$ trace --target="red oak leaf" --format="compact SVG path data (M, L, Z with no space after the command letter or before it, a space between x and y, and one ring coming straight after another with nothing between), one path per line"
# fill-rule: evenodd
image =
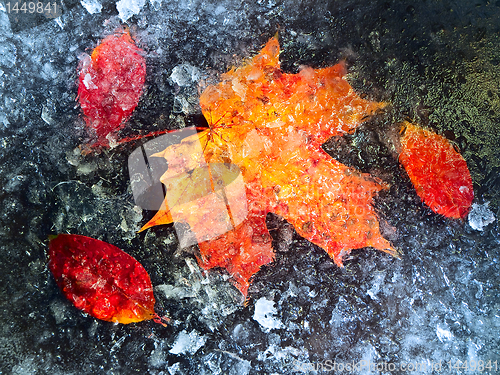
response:
M405 121L402 127L401 150L399 159L409 176L420 198L435 212L451 218L464 218L469 212L474 196L472 181L466 162L445 137Z
M171 223L188 223L200 250L198 261L202 268L222 267L227 269L235 284L243 294L247 294L250 278L263 265L271 262L274 257L270 236L265 224L266 214L271 211L291 222L299 234L327 251L338 266L342 266L342 258L353 249L372 247L396 255L396 250L380 235L378 219L372 206L373 196L384 187L380 181L346 166L333 159L321 149L321 145L332 136L353 132L363 119L385 105L361 99L344 78L345 68L343 64L321 69L304 68L297 74L283 73L280 69L278 39L273 37L256 57L247 64L223 74L219 84L207 87L200 97L200 105L210 127L207 131L192 135L154 155L164 157L168 163L168 169L161 178L167 189L167 197L156 215L142 230L155 225ZM226 171L214 171L214 165L230 165ZM234 166L240 177L233 175Z
M98 319L126 324L151 319L160 322L154 311L155 300L149 275L139 262L132 257L113 245L91 238L79 235L58 234L50 239L49 248L49 267L55 278L57 284L66 297L79 309Z
M79 77L78 98L88 127L97 137L91 146L109 146L109 136L123 127L137 105L144 86L146 71L146 65L142 50L135 45L128 32L107 36L93 51L91 57L83 61Z

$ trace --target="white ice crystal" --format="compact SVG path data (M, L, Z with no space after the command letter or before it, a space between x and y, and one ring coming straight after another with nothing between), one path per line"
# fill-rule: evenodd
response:
M0 67L11 68L12 68L16 65L17 55L17 50L14 44L7 41L1 41L0 39Z
M180 86L189 86L199 81L201 74L200 70L196 67L189 64L182 64L174 67L170 76L170 80L174 83Z
M453 335L446 324L438 324L436 328L436 334L439 340L443 343L446 341L451 340L455 337Z
M161 8L162 0L150 0L150 2L153 8L158 11Z
M257 321L261 326L264 332L268 332L272 329L278 329L283 327L282 323L279 319L273 316L278 312L274 306L274 301L267 300L265 297L263 297L256 301L254 314L253 319Z
M10 21L7 12L7 10L3 4L4 3L0 3L0 40L1 40L5 37L11 37L12 33Z
M482 231L486 226L495 221L495 217L492 211L488 208L489 202L484 202L486 203L482 204L473 203L472 208L468 216L469 224L471 228L475 230Z
M119 13L119 16L122 21L125 22L132 16L137 14L141 11L145 4L145 0L121 0L116 3L116 7Z
M184 330L179 333L173 346L170 351L170 353L175 354L184 354L186 353L193 354L205 344L207 337L201 336L198 332L194 330L189 333Z
M91 14L93 14L100 13L102 9L102 4L97 0L81 0L81 3L84 8Z

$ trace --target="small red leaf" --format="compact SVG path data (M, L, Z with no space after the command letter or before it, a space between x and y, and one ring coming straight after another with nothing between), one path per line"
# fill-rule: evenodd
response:
M468 213L472 203L474 195L471 177L466 162L447 139L433 132L407 122L402 125L404 133L401 139L401 151L399 159L409 176L420 198L435 212L451 218L464 218Z
M126 324L151 319L157 317L154 311L155 300L149 275L139 262L132 257L113 245L91 238L79 235L60 234L51 238L49 245L49 267L55 278L58 285L66 297L79 309L98 319Z
M105 38L94 50L90 59L85 60L81 68L79 79L78 97L88 128L93 129L98 138L92 146L108 146L109 142L107 136L121 128L137 106L145 82L146 66L143 51L135 45L128 32L120 34L112 35Z

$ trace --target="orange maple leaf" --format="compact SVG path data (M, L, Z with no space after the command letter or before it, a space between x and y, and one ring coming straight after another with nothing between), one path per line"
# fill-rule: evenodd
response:
M200 97L200 107L211 128L200 133L192 135L154 155L168 159L168 171L160 178L167 188L167 197L156 215L141 230L157 225L175 222L188 223L200 249L198 259L200 266L206 269L221 267L227 269L237 287L246 297L250 277L258 271L262 265L272 262L274 257L270 236L265 224L266 214L272 212L282 216L292 224L300 235L327 251L337 265L342 267L342 258L353 249L372 247L396 256L397 253L379 231L379 224L372 204L373 196L384 187L380 181L346 166L333 159L320 148L330 137L351 132L368 116L385 105L359 98L344 77L346 67L342 63L323 69L304 68L297 74L284 74L280 69L278 39L273 37L256 57L243 66L223 74L219 84L207 87Z

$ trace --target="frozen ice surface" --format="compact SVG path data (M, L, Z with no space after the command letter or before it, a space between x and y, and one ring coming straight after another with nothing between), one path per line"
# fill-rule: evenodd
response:
M81 3L84 8L91 14L100 13L102 8L102 4L97 0L81 0Z
M476 230L481 231L488 225L495 221L495 217L493 212L488 208L490 202L486 202L483 204L473 203L471 210L468 216L469 224L472 229Z
M255 305L255 309L253 319L257 321L261 326L264 332L268 332L273 329L282 328L282 323L278 318L273 315L277 315L277 310L274 306L274 302L263 297L256 301Z
M174 279L174 284L164 284L156 286L155 290L161 293L168 300L183 300L194 308L199 309L201 314L199 318L211 331L216 330L226 317L238 310L238 304L242 303L242 296L230 285L222 278L212 274L204 275L194 261L188 258L180 268L179 265L173 273Z
M176 1L120 2L120 14L113 0L101 0L101 11L93 14L80 2L71 2L57 20L44 18L37 25L21 24L0 5L0 372L26 374L262 374L322 373L321 369L300 372L296 365L318 369L329 360L344 364L363 361L396 363L413 362L429 364L423 374L460 374L456 371L432 371L429 365L449 361L495 361L500 351L499 275L500 271L500 231L495 217L499 205L497 150L500 43L496 28L500 20L500 7L494 2L398 2L349 0L331 1ZM126 160L142 140L93 153L82 146L89 138L76 102L79 58L120 26L125 17L135 41L144 49L148 68L147 84L138 108L123 131L125 137L190 126L207 126L199 121L198 91L253 54L279 29L282 69L295 73L301 65L325 67L347 58L350 83L367 97L392 103L390 108L349 135L331 140L324 148L334 159L385 180L389 188L376 198L376 207L388 236L401 253L400 260L369 249L353 251L340 270L326 253L297 236L291 225L271 214L267 219L277 259L254 276L246 302L222 270L203 271L196 262L197 246L181 250L172 225L136 233L153 213L135 206ZM87 235L110 242L137 258L151 276L157 302L156 311L172 319L166 328L151 321L122 326L100 321L81 313L63 298L47 268L47 235L61 232ZM475 183L478 202L491 201L473 207L467 223L438 217L423 206L385 139L392 125L406 116L451 135L464 153ZM480 374L494 375L499 371L485 368ZM389 374L365 369L357 373ZM258 133L248 139L258 143Z
M116 7L119 13L119 16L122 21L125 22L130 18L135 15L139 14L145 4L145 0L120 0L116 3Z

